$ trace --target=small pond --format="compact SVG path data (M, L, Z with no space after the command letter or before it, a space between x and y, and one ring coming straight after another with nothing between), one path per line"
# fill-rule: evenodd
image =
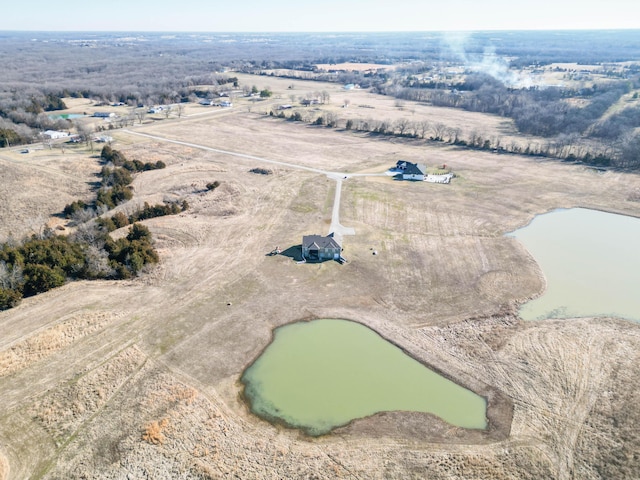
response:
M519 240L537 261L545 276L547 284L543 295L523 305L519 314L524 320L600 316L611 316L640 321L640 297L638 290L640 283L640 219L632 217L579 208L557 210L538 216L527 226L509 234Z
M84 114L49 114L48 117L52 120L67 119L71 120L72 119L81 118L85 116Z
M275 329L273 340L258 359L244 372L241 379L245 386L245 396L249 401L252 412L265 419L301 429L310 435L322 435L355 419L386 411L408 411L433 413L452 425L475 429L486 429L486 399L434 372L370 329L358 323L344 320L322 319L308 322L298 322Z

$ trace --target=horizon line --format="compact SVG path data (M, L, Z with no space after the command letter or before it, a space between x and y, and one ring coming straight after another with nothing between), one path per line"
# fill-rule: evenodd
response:
M468 29L422 30L338 30L280 31L258 30L234 30L230 31L204 30L83 30L67 30L11 29L0 29L0 33L118 33L139 33L172 34L180 33L185 34L399 34L422 33L458 33L531 32L604 32L633 31L639 31L640 27L594 28L568 28L538 28L516 29Z

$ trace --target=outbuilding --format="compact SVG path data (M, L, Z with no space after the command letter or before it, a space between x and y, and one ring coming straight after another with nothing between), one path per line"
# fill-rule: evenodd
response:
M95 112L94 114L93 112L93 117L100 118L112 118L116 116L116 114L112 112Z
M70 136L70 133L61 131L48 130L40 134L46 139L53 140L63 138Z

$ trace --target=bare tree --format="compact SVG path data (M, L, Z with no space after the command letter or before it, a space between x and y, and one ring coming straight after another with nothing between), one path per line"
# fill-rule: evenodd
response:
M442 140L447 128L447 127L444 123L438 122L432 125L431 126L431 131L433 132L434 138L434 139L439 141Z
M326 113L325 116L325 125L328 127L332 127L334 128L338 126L338 123L339 119L337 114L335 113Z
M406 118L402 118L397 121L395 126L399 132L400 136L404 136L405 134L405 130L406 132L409 127L411 122L407 119Z
M420 138L425 139L426 135L430 128L430 124L427 120L423 120L418 123L418 125L420 134Z
M178 118L181 118L182 114L183 115L185 108L184 104L182 103L178 103L176 107L176 110Z
M141 125L146 117L147 113L147 112L144 108L140 108L142 109L137 109L135 112L135 116L139 122Z
M19 264L15 263L10 266L4 261L0 261L0 287L6 289L18 289L23 281L23 273L22 269Z
M94 245L90 244L85 253L85 264L86 274L91 278L102 278L111 276L114 272L114 269L110 266L109 261L108 254L105 250Z

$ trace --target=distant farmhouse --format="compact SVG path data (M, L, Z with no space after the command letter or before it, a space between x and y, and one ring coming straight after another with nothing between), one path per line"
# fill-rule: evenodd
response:
M454 176L452 172L445 173L427 174L426 166L422 164L417 164L409 162L400 159L396 164L397 165L389 170L391 173L395 173L395 178L405 180L424 181L431 183L449 184ZM447 165L443 165L443 169L445 169Z
M332 233L327 236L313 235L303 236L302 247L302 254L304 259L312 261L333 260L340 260L342 248L337 238Z
M116 116L116 114L112 112L95 112L94 114L93 112L93 117L100 118L112 118Z
M68 137L70 136L70 133L66 132L50 130L45 131L41 133L41 134L44 139L53 140Z
M400 177L404 180L409 180L424 181L426 172L426 166L422 164L418 164L401 160L397 162L396 166L393 170L397 172Z

